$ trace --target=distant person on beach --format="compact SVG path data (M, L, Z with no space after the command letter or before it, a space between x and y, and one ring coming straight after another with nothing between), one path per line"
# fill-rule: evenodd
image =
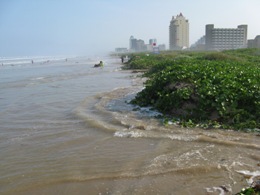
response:
M31 61L32 65L34 62L32 59Z
M121 56L121 62L124 63L124 56Z
M101 62L99 64L95 64L94 67L103 67L104 65L103 61L99 61Z

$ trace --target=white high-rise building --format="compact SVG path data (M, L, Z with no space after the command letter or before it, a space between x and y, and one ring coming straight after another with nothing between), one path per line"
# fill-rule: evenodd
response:
M189 22L181 13L175 17L173 15L169 28L169 49L171 50L175 50L187 48L189 47Z
M219 50L234 49L243 48L247 47L247 25L240 25L236 28L214 28L214 24L209 24L207 25L206 26L206 32L205 39L206 49L209 50Z

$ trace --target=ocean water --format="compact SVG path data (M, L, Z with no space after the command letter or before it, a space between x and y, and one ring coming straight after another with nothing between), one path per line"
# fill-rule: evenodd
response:
M257 134L218 130L190 129L180 127L173 124L164 127L161 120L154 117L161 114L148 108L137 109L128 103L133 98L135 94L143 88L142 83L146 80L135 73L121 70L120 59L108 57L69 57L39 57L27 58L0 58L0 194L171 194L234 194L250 184L255 179L260 176L260 138ZM103 68L92 68L100 59L106 63Z

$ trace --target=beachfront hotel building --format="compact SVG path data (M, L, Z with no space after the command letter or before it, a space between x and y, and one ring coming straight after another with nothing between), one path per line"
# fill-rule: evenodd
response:
M246 48L247 46L247 25L240 25L236 28L214 28L214 24L207 24L205 30L206 31L205 38L205 46L206 50L224 50L231 49Z
M170 20L169 33L169 49L172 50L177 50L187 48L189 47L189 22L181 13L175 17L173 15L171 22Z

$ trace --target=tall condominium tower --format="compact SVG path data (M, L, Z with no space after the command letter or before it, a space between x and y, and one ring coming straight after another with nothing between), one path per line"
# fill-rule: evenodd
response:
M132 36L131 36L129 40L129 50L133 50L134 48L134 43L136 39Z
M169 28L169 49L172 50L187 48L189 47L189 22L181 13L175 17L173 15Z
M141 51L145 51L146 47L144 41L140 39L137 40L137 39L132 36L131 36L129 40L129 47L130 51L135 51L133 52L137 51L137 52Z
M149 44L152 45L156 46L157 42L158 41L154 38L155 39L149 39Z

